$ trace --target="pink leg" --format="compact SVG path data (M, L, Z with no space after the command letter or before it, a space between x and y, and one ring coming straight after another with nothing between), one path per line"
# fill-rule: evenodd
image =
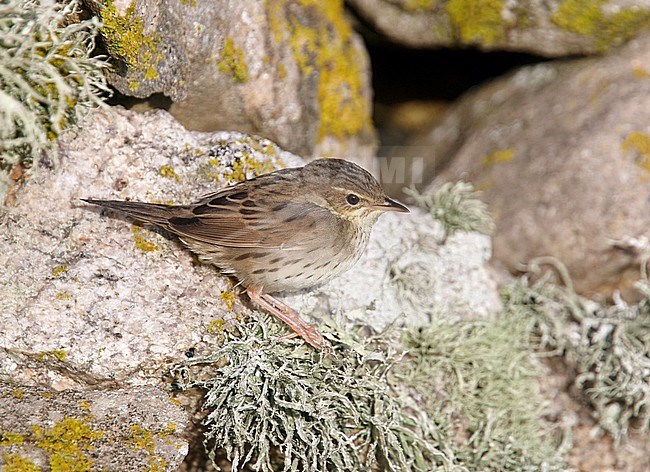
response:
M268 294L248 288L247 292L251 300L279 319L285 322L297 335L301 337L309 344L318 349L328 349L332 347L314 327L302 320L297 312L290 307Z

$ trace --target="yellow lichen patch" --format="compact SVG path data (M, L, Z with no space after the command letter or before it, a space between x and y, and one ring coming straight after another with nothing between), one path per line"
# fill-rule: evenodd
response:
M24 390L21 388L14 388L16 389L12 389L10 393L15 398L21 400L24 398Z
M461 43L468 44L492 45L505 37L506 27L505 21L502 16L502 12L504 8L504 0L449 0L445 6L446 11Z
M36 356L38 360L43 361L48 357L52 357L62 362L66 361L67 355L66 350L61 349L57 350L42 351Z
M637 78L641 78L646 79L650 78L650 72L643 67L639 66L638 67L634 67L632 72L634 77Z
M64 273L69 270L69 267L66 265L62 265L55 267L52 271L52 273L55 277L60 275Z
M90 410L91 404L89 401L85 400L81 399L83 400L79 400L78 403L79 407L83 410L88 411Z
M4 454L4 452L2 456L5 463L2 470L5 472L40 472L41 468L30 460L21 456L18 454Z
M21 445L25 439L23 435L11 432L0 432L0 446Z
M211 321L210 322L206 327L207 331L211 334L214 335L223 333L223 332L225 325L225 321L222 319L216 319Z
M615 45L622 43L634 35L637 31L650 23L650 9L643 9L623 8L615 13L606 13L604 9L607 0L565 0L558 7L551 17L552 22L561 28L571 31L584 36L594 37L597 49L604 51Z
M178 175L171 166L167 165L163 165L158 169L158 173L161 177L174 179L176 182L180 182L180 179Z
M163 458L155 454L155 439L158 435L154 436L153 433L139 425L133 425L130 427L131 433L131 443L133 451L143 450L147 452L147 457L149 464L149 470L152 472L163 471L167 469L167 463Z
M229 183L239 182L260 175L274 171L274 166L270 159L260 161L249 155L234 161L230 166L231 170L225 171L223 175L228 182Z
M173 397L169 397L170 402L175 405L178 406L182 406L182 404L177 398Z
M131 439L133 451L137 451L138 449L142 449L146 451L150 454L154 454L155 444L153 434L139 425L132 425L130 428L132 436Z
M333 0L325 2L317 0L301 0L302 12L298 13L293 9L285 8L287 1L267 1L266 6L270 27L274 40L279 43L288 40L298 67L303 76L317 81L317 95L320 112L318 135L319 143L327 136L333 136L339 138L348 138L371 130L369 106L363 95L364 87L362 80L364 72L361 68L363 61L353 43L352 30L344 15L343 0ZM305 24L305 18L311 18L311 24Z
M640 132L633 132L626 137L621 147L625 151L636 151L635 164L642 168L645 171L650 173L650 137L648 134Z
M404 9L411 12L418 11L429 11L433 10L435 6L439 3L435 0L407 0L404 4Z
M499 150L493 152L482 158L482 164L487 167L493 166L496 164L500 164L508 162L514 158L515 154L515 151L512 147L507 149Z
M144 235L146 230L140 226L136 225L133 225L132 230L134 236L135 244L136 248L144 252L151 252L159 249L157 245L153 242L147 240Z
M93 443L102 437L104 433L93 429L90 425L81 420L70 417L66 417L49 429L45 429L39 426L32 426L33 435L37 445L50 454L50 467L52 471L71 471L82 472L91 470L93 462L86 454L94 449Z
M105 40L106 46L111 53L127 64L131 71L139 73L145 80L153 80L158 78L157 65L162 58L161 54L157 52L158 42L156 35L146 35L142 18L136 15L134 1L130 4L124 15L120 15L112 1L108 1L99 14L103 24L101 32ZM132 91L137 90L140 83L136 80L132 80L128 83Z
M66 292L59 292L55 295L55 299L62 301L67 301L71 299L72 298L71 294L70 294Z
M244 83L249 80L248 68L245 59L243 50L235 45L232 38L227 38L224 43L217 66L220 71L225 74L230 74L234 78L235 82Z
M226 306L229 311L232 311L234 307L235 303L236 300L233 292L231 291L223 291L220 295Z

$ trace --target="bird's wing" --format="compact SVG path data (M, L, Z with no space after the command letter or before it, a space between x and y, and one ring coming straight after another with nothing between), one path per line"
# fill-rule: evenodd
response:
M217 246L245 248L280 248L288 250L302 250L313 245L314 241L304 237L306 231L311 231L318 222L324 223L335 217L330 211L312 203L294 201L289 194L284 197L259 190L259 182L247 181L204 197L182 214L168 219L168 228L182 237Z

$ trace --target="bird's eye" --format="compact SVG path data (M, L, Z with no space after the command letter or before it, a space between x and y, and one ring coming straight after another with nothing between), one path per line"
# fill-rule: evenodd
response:
M359 203L360 200L358 196L354 194L348 194L346 198L347 202L351 205L355 205Z

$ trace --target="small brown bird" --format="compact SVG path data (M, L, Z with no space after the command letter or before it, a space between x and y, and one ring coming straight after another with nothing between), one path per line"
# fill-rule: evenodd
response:
M295 291L329 281L346 271L359 259L366 247L372 227L384 211L409 212L405 206L387 197L376 179L368 172L354 163L339 159L317 159L303 167L280 170L238 183L209 195L190 205L174 206L136 202L84 199L89 203L120 211L137 220L157 225L177 235L202 261L216 265L225 273L236 277L245 288L251 300L282 320L311 345L317 348L327 347L328 343L314 327L302 320L296 311L269 294L278 292Z

